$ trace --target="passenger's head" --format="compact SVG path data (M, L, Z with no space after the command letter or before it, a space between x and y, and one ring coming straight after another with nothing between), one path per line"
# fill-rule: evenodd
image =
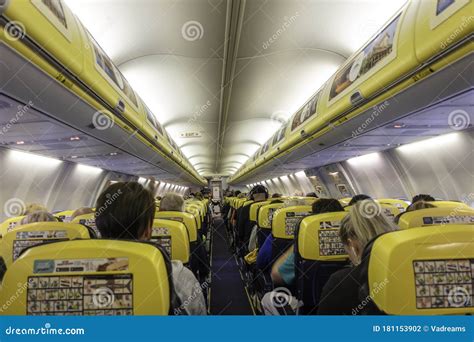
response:
M342 220L339 233L343 244L352 262L356 265L360 263L363 251L369 241L382 234L388 232L393 231L398 229L392 222L388 220L386 216L382 214L379 205L374 201L370 199L357 202L350 210L349 214Z
M319 199L315 201L312 205L312 213L317 214L332 212L344 211L344 209L338 200L334 199L329 199L323 198L325 199Z
M348 206L350 206L354 205L358 202L363 200L367 200L372 198L371 197L367 195L363 194L359 194L352 197L352 198L348 204Z
M203 196L201 192L198 192L195 194L195 198L198 200L203 200Z
M184 210L184 200L182 196L176 193L168 193L163 196L163 197L160 202L160 211L176 211L183 212Z
M48 212L48 210L44 205L37 203L31 203L26 205L23 215L28 215L35 212L39 211L43 211Z
M413 204L419 201L435 201L435 197L434 199L431 195L425 194L417 194L419 195L415 195L412 200L412 204Z
M272 194L271 198L281 198L282 196L282 195L278 193L273 193L275 194Z
M235 196L237 196L242 193L241 192L240 190L235 190L234 195Z
M38 222L54 222L59 220L49 212L40 210L41 211L36 211L31 213L26 216L21 220L21 225L26 224Z
M317 194L314 192L310 192L306 194L306 197L311 197L318 198Z
M268 191L266 187L262 185L259 184L259 185L254 186L250 192L250 199L256 201L263 201L267 199L268 197Z
M83 215L88 214L94 213L93 209L89 207L83 207L76 209L72 214L70 220L72 221L75 217Z
M96 204L96 225L100 232L103 238L120 239L146 240L150 238L155 211L155 201L152 192L136 182L117 182L107 187L100 195Z
M413 203L409 206L407 207L406 212L418 210L423 209L431 208L435 208L436 206L428 202L422 201L424 200L420 200Z

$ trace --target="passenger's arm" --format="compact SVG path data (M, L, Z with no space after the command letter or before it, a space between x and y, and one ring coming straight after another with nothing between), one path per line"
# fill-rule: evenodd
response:
M286 260L290 255L290 254L294 252L294 248L292 245L291 247L287 249L287 251L280 256L272 266L271 277L274 284L285 285L289 285L284 280L281 273L280 272L280 267Z

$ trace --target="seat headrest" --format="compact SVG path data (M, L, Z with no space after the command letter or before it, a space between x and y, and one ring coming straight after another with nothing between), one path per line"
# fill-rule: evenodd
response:
M282 208L275 212L272 222L272 234L274 238L283 239L294 239L294 234L299 225L300 222L303 218L312 214L312 206L292 206L288 207Z
M189 262L190 254L190 248L188 231L183 223L167 219L155 219L153 222L152 232L150 240L160 245L168 254L172 260L180 260L185 264Z
M448 228L436 227L428 229L421 227L393 232L385 234L376 239L371 250L368 269L368 280L370 296L379 309L387 314L402 315L434 315L457 314L474 314L474 308L472 297L472 292L474 261L474 240L473 227L464 225L453 225Z
M184 224L188 231L189 237L191 242L197 241L197 223L195 217L191 214L186 212L170 211L156 211L155 214L155 219L164 219L176 221L180 222Z
M71 220L71 223L76 223L89 227L94 231L95 237L100 238L101 234L96 225L95 221L96 217L95 213L90 213L88 214L78 215Z
M339 231L342 219L349 213L345 212L333 212L309 216L304 218L300 224L297 237L297 251L302 259L318 261L342 261L347 259L348 257L339 236Z
M399 212L404 212L408 206L408 203L403 200L397 199L388 199L384 198L386 199L377 199L376 201L380 203L381 204L386 204L391 205L398 208L399 210Z
M167 315L170 307L170 287L168 269L165 257L157 247L147 243L112 240L76 240L49 244L27 250L7 271L4 278L0 295L0 304L4 305L15 293L17 300L6 308L1 314L10 315ZM18 292L18 284L25 284L22 292Z
M202 220L201 215L198 209L193 207L187 207L186 206L185 211L193 215L195 218L197 225L197 229L200 230L201 228Z
M276 211L284 206L284 204L282 203L274 203L272 204L268 204L263 206L259 208L258 212L257 223L259 228L267 229L271 229L271 225L275 211Z
M393 220L400 212L400 210L396 207L394 205L376 202L378 206L378 211L385 215L388 219ZM343 208L345 211L349 211L353 207L351 206L347 206Z
M23 225L19 225L4 235L0 247L0 256L2 256L7 267L19 257L24 250L30 247L46 243L55 241L79 239L90 239L90 235L88 229L82 225L78 224L59 222L39 222Z
M58 218L62 221L65 222L69 222L73 213L74 213L74 210L65 210L60 212L54 213L54 216Z
M474 210L468 207L443 207L441 208L427 208L403 213L399 219L399 227L402 229L406 229L416 227L439 225L443 226L455 224L467 224L474 225Z
M17 217L12 217L7 219L3 222L0 225L0 236L2 236L13 229L20 224L21 220L26 216L19 216Z
M262 202L258 202L251 204L250 209L249 216L249 220L255 222L257 221L257 212L259 209L261 207L270 203L270 201L260 201Z

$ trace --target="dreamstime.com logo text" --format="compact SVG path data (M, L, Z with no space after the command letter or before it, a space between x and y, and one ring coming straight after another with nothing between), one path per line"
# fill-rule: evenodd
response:
M85 328L52 328L50 323L45 323L44 327L34 328L19 328L10 326L4 330L6 335L85 335Z

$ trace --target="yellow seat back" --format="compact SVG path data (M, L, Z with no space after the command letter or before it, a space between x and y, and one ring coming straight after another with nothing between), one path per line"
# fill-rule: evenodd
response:
M398 208L399 212L404 212L408 206L408 202L407 204L405 201L398 199L377 199L376 201L380 203L381 204L386 204L391 205L397 208Z
M262 202L258 202L251 204L250 209L249 216L249 220L255 222L257 221L257 212L259 208L270 203L270 201L260 201Z
M21 221L25 216L19 216L17 217L12 217L7 219L3 222L0 225L0 237L4 235L8 232L12 230L17 226L19 225Z
M150 241L157 243L166 250L172 260L180 260L185 264L189 262L190 252L190 245L188 233L186 226L183 223L167 219L155 219L153 223L152 232Z
M72 214L74 213L74 210L65 210L60 212L54 213L54 216L60 219L61 221L66 222L70 222Z
M300 222L303 218L312 214L312 206L291 206L277 210L274 214L271 226L272 226L272 234L274 238L279 239L293 239L296 230Z
M406 229L416 227L439 225L444 226L446 225L461 224L473 225L474 229L474 210L468 207L462 208L451 208L446 207L442 208L428 208L407 212L401 215L398 224L401 229Z
M197 224L195 218L192 214L184 212L170 211L157 211L155 214L155 219L163 219L172 220L180 222L184 224L188 231L190 242L197 242Z
M463 202L451 201L430 201L429 203L441 208L470 208L472 209L469 205Z
M399 315L434 315L457 314L474 314L474 308L472 298L472 284L474 279L472 271L474 263L474 236L472 226L460 225L452 225L448 229L441 227L435 227L428 229L418 227L408 230L397 231L380 236L374 243L371 253L368 270L368 280L370 295L379 309L388 314Z
M185 211L193 215L195 218L197 225L198 230L200 230L202 225L202 220L201 215L199 211L196 207L185 207Z
M204 220L205 215L205 211L203 207L199 201L190 201L185 203L185 207L188 208L193 208L197 210L198 210L201 222L205 221Z
M170 287L168 270L164 256L158 248L148 243L113 240L76 240L54 243L29 249L11 265L4 277L0 294L0 306L5 307L1 315L168 315L170 307ZM18 284L23 284L20 292ZM12 295L17 299L11 302Z
M377 206L376 208L372 203L372 201L368 201L366 207L362 206L361 205L361 210L363 210L369 216L375 215L375 214L380 212L381 213L385 215L389 220L393 220L400 212L400 210L396 207L392 205L388 204L375 202ZM350 211L352 207L353 206L347 206L343 208L346 211Z
M88 229L82 225L70 223L58 222L39 222L23 225L19 225L4 235L0 245L0 256L3 258L7 268L12 264L26 248L44 243L63 240L84 239L90 239L90 235Z
M248 200L244 199L246 200L242 201L242 203L240 207L243 207L251 204L255 201L251 200Z
M76 223L90 227L95 233L97 238L101 238L101 234L100 232L96 226L95 220L96 216L95 213L88 213L90 214L85 214L77 216L71 220L71 223Z
M349 213L345 212L333 212L309 216L304 218L301 222L297 237L298 252L302 259L318 261L341 261L346 260L348 256L339 237L339 231L342 219Z
M257 220L258 227L263 229L267 229L271 230L271 225L273 218L274 214L276 211L284 206L284 203L272 203L274 204L270 204L264 205L259 208Z

